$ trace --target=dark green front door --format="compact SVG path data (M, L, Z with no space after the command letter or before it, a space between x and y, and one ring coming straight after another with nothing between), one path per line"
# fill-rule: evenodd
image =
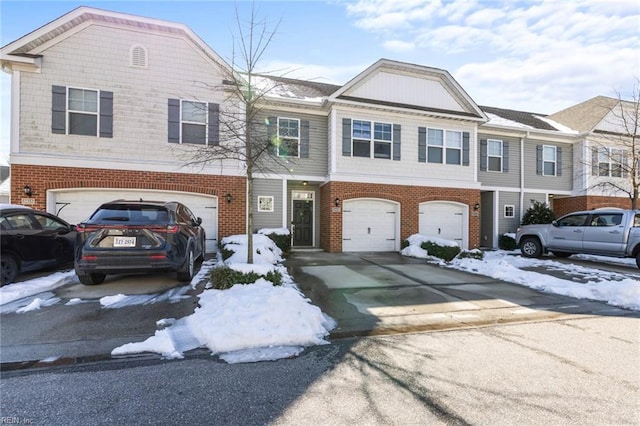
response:
M293 220L292 222L294 226L293 234L293 246L313 246L313 201L309 200L295 200L293 210Z

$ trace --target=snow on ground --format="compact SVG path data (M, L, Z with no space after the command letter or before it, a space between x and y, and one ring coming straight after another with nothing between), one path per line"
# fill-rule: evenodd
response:
M520 256L518 251L486 251L482 260L467 258L457 258L449 263L437 258L432 257L419 245L424 241L431 241L437 244L443 239L435 237L428 237L417 234L408 238L410 245L400 252L406 256L428 259L443 266L466 271L522 285L542 291L583 299L602 301L615 306L633 310L640 310L640 280L622 274L555 261L551 258L531 259ZM635 266L635 259L620 259L597 256L575 255L579 259L590 260ZM572 277L572 280L565 280L531 270L541 266L550 271L558 271L567 276Z

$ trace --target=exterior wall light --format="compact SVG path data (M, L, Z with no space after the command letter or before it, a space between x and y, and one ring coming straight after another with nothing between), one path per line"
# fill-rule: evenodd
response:
M27 197L32 197L32 190L30 186L29 185L25 185L24 188L24 192Z
M477 203L473 206L473 210L475 211L478 211L480 206L479 203Z
M231 194L229 193L227 193L225 197L225 198L227 202L227 203L231 203L233 198Z
M338 207L340 204L340 200L337 196L334 201L335 206Z

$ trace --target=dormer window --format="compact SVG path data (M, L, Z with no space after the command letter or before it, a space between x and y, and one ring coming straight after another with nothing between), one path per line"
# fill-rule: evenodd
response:
M133 45L130 50L130 64L132 67L143 68L148 68L148 53L146 48L140 45Z

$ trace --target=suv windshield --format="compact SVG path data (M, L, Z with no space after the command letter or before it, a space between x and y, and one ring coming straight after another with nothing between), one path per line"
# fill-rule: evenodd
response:
M137 205L112 205L105 206L100 209L91 217L90 222L94 223L99 222L114 222L112 223L126 222L142 224L152 224L167 223L169 219L168 211L163 206Z

